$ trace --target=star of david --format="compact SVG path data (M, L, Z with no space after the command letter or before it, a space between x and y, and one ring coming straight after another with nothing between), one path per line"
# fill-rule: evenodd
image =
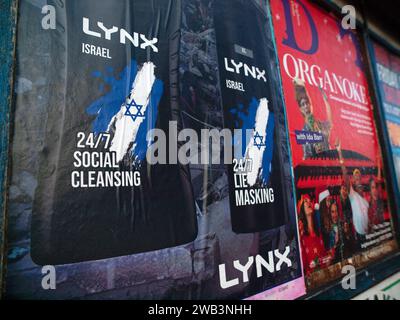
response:
M133 121L136 121L137 118L144 118L144 114L142 112L143 105L138 105L133 98L129 103L125 105L126 107L125 116L127 116L131 117ZM131 112L131 110L132 106L135 110L136 108L136 113L135 111Z
M265 142L263 141L264 139L263 135L262 137L257 131L256 134L254 136L254 144L260 151L261 149L261 147L266 146Z

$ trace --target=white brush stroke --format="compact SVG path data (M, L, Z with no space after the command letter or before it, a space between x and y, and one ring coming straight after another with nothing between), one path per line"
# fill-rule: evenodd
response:
M108 133L114 125L115 127L115 131L113 139L111 142L110 151L116 152L116 158L119 163L129 150L128 151L130 145L135 139L140 126L145 119L144 117L138 117L134 122L131 117L124 115L127 109L125 105L123 104L118 112L111 120L108 126ZM138 72L135 79L129 96L126 101L127 105L134 99L137 105L142 105L141 113L144 114L148 106L153 85L155 81L155 72L154 74L155 67L152 62L146 62ZM130 109L131 113L137 113L133 106ZM134 144L131 149L131 150L135 148Z
M267 126L269 115L268 100L265 98L261 98L256 114L255 123L255 127L251 138L246 148L245 159L252 159L252 165L251 169L247 174L247 181L250 187L256 183L259 173L262 168L262 163L264 152L266 148L265 144L267 137L266 138L267 130ZM254 145L254 137L257 132L263 137L263 145L260 149Z

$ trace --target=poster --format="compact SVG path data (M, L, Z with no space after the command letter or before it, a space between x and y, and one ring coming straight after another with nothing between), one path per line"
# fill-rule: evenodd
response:
M41 265L50 264L54 265L101 259L173 247L191 242L197 237L197 225L194 201L187 168L180 164L149 163L146 155L152 141L147 139L147 134L156 128L169 134L169 123L175 120L177 104L170 103L174 78L170 74L170 69L178 69L178 61L171 59L170 54L179 50L179 37L172 38L179 31L180 15L179 7L174 5L169 18L167 3L157 2L155 8L143 1L115 4L108 1L101 6L95 6L93 1L74 2L68 1L65 11L67 33L57 39L67 46L63 52L58 46L49 53L60 57L54 64L56 74L49 74L52 85L62 86L49 99L50 108L47 114L43 151L39 153L38 183L32 210L31 253L33 261ZM171 21L165 27L157 29L153 17L154 12L158 12L162 22ZM135 24L130 26L123 18L128 5Z
M396 175L396 181L398 186L400 186L400 81L400 58L390 52L382 46L375 42L373 42L372 47L376 65L375 65L380 98L381 98L384 114L384 118L386 122Z
M385 280L353 298L353 300L400 300L400 274L396 273L390 277Z
M341 268L349 263L358 269L398 249L394 237L385 179L382 172L381 150L378 143L370 99L357 32L342 29L340 21L307 0L272 0L271 7L287 113L295 182L298 220L303 265L308 289L312 290L342 277Z
M269 40L263 30L266 25L266 16L254 5L246 5L244 1L231 2L222 0L215 3L215 15L219 17L215 22L218 58L220 68L221 98L225 127L233 132L234 147L242 143L241 148L234 149L232 163L228 168L230 203L233 231L239 233L259 232L284 226L288 220L285 197L284 174L281 169L282 153L277 147L282 138L280 130L275 130L275 103L272 99L272 79L268 72L269 62L273 60L274 56L266 50ZM251 23L246 20L238 20L242 15L254 17Z
M279 78L266 10L255 1L223 1L202 0L163 1L66 1L63 7L56 1L48 3L55 6L59 23L56 30L43 30L41 8L28 0L21 2L18 30L18 63L15 124L12 151L13 164L10 191L6 298L64 299L245 299L261 293L263 299L279 296L292 300L305 292L301 266L289 157L282 99L270 93L279 90ZM184 131L196 136L209 129L234 129L228 123L225 110L250 101L253 96L263 102L268 99L274 126L265 124L259 132L268 151L262 153L269 165L257 167L255 189L273 189L283 208L280 212L267 211L268 225L256 224L256 229L236 229L231 217L233 192L229 169L221 162L174 162L188 142L179 138ZM236 26L225 26L219 16L223 7L229 7L222 13L242 17L242 30L258 30L266 47L250 48L257 59L239 55L235 50L235 45L243 48L251 46L244 37L225 38L220 32L225 28L235 30ZM221 62L225 56L248 63L246 73L232 75L234 82L241 82L249 96L238 90L238 83L228 89ZM155 145L168 148L166 159L160 151L153 154L164 161L153 164L147 156ZM49 272L55 272L55 287L43 285L43 278ZM203 151L207 141L202 139L192 149L194 158ZM238 214L251 215L254 207L246 202ZM263 204L273 204L275 198L269 197ZM275 178L261 180L262 173Z

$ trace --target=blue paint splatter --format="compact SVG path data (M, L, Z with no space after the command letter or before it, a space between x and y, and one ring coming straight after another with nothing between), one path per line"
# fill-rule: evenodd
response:
M97 115L92 124L92 131L97 134L102 132L106 132L109 124L114 115L118 113L122 105L126 100L130 93L132 85L135 79L137 72L137 64L135 60L132 60L130 64L121 72L116 79L112 74L113 70L108 67L104 75L101 71L96 71L92 72L92 77L101 79L105 82L100 85L99 91L105 94L92 103L86 108L86 112L91 115ZM105 84L109 85L110 89L107 93L105 89Z
M230 110L231 114L236 118L234 122L235 128L241 128L241 131L235 133L233 144L236 152L241 145L240 156L243 160L245 156L246 148L251 138L250 136L246 137L246 130L255 130L255 122L257 110L259 106L260 101L253 97L249 104L248 108L246 108L241 104L235 107ZM274 114L270 111L266 131L260 134L265 137L264 141L267 147L264 152L262 162L261 182L264 186L268 183L271 170L271 165L273 153L274 141Z
M244 158L247 146L249 142L251 137L249 136L246 137L246 130L253 130L255 127L255 121L257 109L259 105L259 101L257 99L253 98L250 103L247 109L241 104L237 105L239 106L230 110L230 112L236 117L234 125L236 129L241 127L241 137L237 135L240 133L236 132L234 138L234 143L235 148L240 147L241 142L241 150L240 157Z
M262 169L261 178L264 185L268 183L271 170L271 164L273 155L274 141L274 125L275 123L274 118L274 114L270 111L269 116L266 132L266 137L265 142L267 147L266 148L263 155L262 165Z
M145 119L142 123L138 130L134 144L136 145L133 151L134 153L134 158L139 161L144 161L148 147L154 142L152 141L146 141L146 136L149 130L156 128L155 127L158 114L158 106L162 96L163 92L163 82L157 79L154 84L152 90L150 97L149 104L144 114Z
M114 77L114 69L111 67L106 68L105 73L97 70L91 73L92 77L102 79L104 83L100 84L99 91L104 93L101 97L92 103L86 108L86 112L90 115L97 115L93 121L92 126L92 131L97 134L107 131L109 124L114 116L120 111L121 107L126 101L131 92L133 84L137 74L138 68L136 60L132 60L117 77ZM153 141L146 142L146 138L147 132L155 127L158 113L158 106L163 93L163 81L156 79L151 92L148 106L144 114L145 118L139 128L134 142L135 148L132 150L134 159L139 162L144 160L148 147ZM110 90L106 92L105 84L109 86Z

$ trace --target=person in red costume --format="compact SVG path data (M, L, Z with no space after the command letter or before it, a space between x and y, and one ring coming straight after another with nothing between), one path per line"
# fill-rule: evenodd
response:
M308 195L302 195L302 196L298 204L299 222L299 229L302 251L303 263L306 276L316 270L329 264L331 260L331 254L326 251L317 224L313 203Z
M381 193L379 186L380 181L380 177L376 178L372 176L369 181L370 195L369 208L368 213L370 227L370 232L374 231L372 226L380 224L384 222L384 201L382 200Z

